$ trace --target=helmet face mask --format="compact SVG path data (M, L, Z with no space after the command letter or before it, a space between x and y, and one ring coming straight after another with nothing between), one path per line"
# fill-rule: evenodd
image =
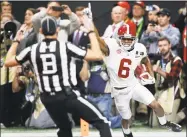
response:
M129 26L128 24L125 24L119 28L117 34L117 40L120 45L125 50L129 50L133 49L134 45L137 41L136 37L134 36L133 35L130 31Z
M121 36L123 37L119 37L120 41L120 46L124 46L122 47L126 50L128 50L132 49L135 42L135 37L133 38L128 36L128 37Z

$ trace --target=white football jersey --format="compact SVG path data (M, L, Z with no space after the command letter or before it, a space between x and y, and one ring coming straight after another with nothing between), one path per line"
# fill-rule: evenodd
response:
M125 87L134 85L139 82L138 81L134 74L135 68L136 70L137 65L139 65L142 59L143 58L147 56L146 48L143 44L139 43L136 43L133 50L129 52L125 50L117 43L116 39L112 38L106 38L104 40L107 45L109 49L109 56L104 57L104 61L106 65L107 69L110 79L110 83L112 87Z

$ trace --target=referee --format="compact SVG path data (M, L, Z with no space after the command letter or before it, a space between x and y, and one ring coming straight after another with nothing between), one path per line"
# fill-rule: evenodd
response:
M40 43L35 44L23 50L19 55L15 56L18 43L20 39L19 32L17 34L16 38L8 52L5 64L6 67L10 67L18 65L30 61L34 68L37 77L39 88L41 92L41 99L47 110L59 129L58 133L58 137L72 137L71 124L68 117L67 113L77 113L80 117L96 127L99 131L101 137L112 137L109 126L109 121L91 104L86 100L80 96L80 92L74 89L76 82L76 78L75 63L71 62L72 57L88 60L101 60L102 56L96 36L94 32L94 27L93 22L89 20L87 16L84 16L84 27L88 30L88 34L90 41L91 45L91 49L82 49L70 43L57 40L57 34L58 30L56 21L51 17L46 17L42 20L41 31L46 38Z

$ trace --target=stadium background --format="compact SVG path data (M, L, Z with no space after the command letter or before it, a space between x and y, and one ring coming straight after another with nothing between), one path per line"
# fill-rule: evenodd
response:
M94 21L98 29L101 36L108 25L109 24L111 24L111 18L110 14L112 7L116 2L117 1L91 1L92 10L94 19ZM46 6L48 2L46 1L12 1L13 7L13 13L17 20L21 22L21 23L23 22L25 10L28 8L35 8L42 7L46 7ZM185 6L185 1L145 1L146 6L147 5L150 5L155 4L162 8L167 8L171 10L171 21L172 23L177 20L178 14L178 9ZM66 4L69 5L73 12L77 6L87 6L88 2L89 1L61 1L62 4ZM133 5L133 1L130 1L131 6Z

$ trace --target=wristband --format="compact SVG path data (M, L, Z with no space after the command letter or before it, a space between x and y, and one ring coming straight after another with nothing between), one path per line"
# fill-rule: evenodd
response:
M16 43L20 44L20 41L18 40L14 40L11 42L18 42Z
M91 30L92 31L90 31L86 34L89 35L91 33L95 33L95 32Z

